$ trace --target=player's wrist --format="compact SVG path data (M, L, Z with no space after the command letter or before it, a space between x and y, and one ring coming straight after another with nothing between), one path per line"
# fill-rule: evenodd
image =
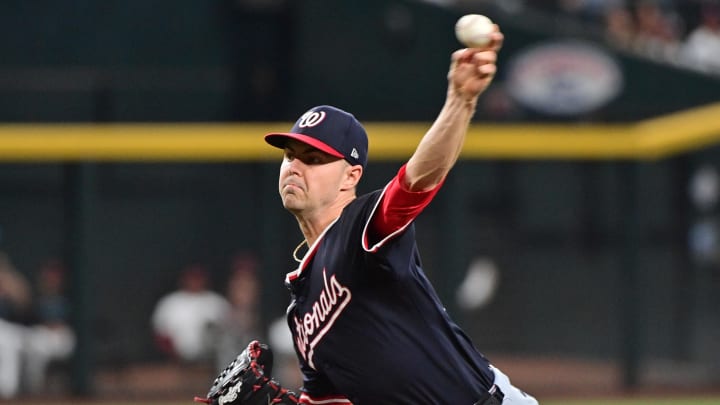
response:
M471 115L474 114L477 107L478 95L469 95L463 94L456 90L457 89L450 88L447 95L446 99L445 108L451 110L465 111Z

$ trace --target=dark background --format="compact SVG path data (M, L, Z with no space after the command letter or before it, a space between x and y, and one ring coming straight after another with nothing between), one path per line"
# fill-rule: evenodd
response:
M309 0L258 4L240 1L173 0L74 1L8 0L0 2L0 121L7 123L292 121L312 104L334 104L354 112L361 121L431 121L442 105L449 54L458 47L451 28L463 11L409 1L366 0L361 2ZM485 352L571 355L603 359L620 357L627 309L623 290L625 213L637 207L637 288L633 291L642 357L704 360L717 352L703 342L717 327L717 269L696 269L687 250L688 229L698 215L687 196L688 179L698 166L718 163L718 147L632 165L616 161L460 161L445 190L416 223L426 268L453 315ZM256 162L180 163L45 162L0 164L0 249L8 253L19 269L30 277L46 258L65 256L73 202L67 191L79 166L92 175L83 186L89 202L86 225L88 309L84 312L93 338L92 363L99 367L157 358L149 326L149 312L160 295L174 288L178 271L189 262L203 262L212 269L215 288L221 291L233 255L244 252L257 253L262 263L266 323L283 314L288 299L281 280L293 266L291 252L301 237L293 218L283 210L275 192L277 164ZM492 14L507 36L495 86L503 85L505 61L524 48L548 39L581 38L602 47L616 59L625 77L621 94L600 110L582 116L554 117L525 109L512 117L512 122L632 122L718 101L719 78L657 62L610 47L589 31L569 32L532 15L507 15L488 7L477 9ZM461 311L454 303L454 292L472 258L492 257L501 272L500 286L493 301L476 311ZM372 163L360 192L382 187L403 162ZM475 122L506 120L480 108ZM628 187L635 193L634 207L625 206Z

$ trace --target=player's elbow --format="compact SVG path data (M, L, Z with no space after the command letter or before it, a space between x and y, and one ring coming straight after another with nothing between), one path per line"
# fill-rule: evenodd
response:
M438 170L424 173L425 174L414 176L405 176L403 185L406 190L412 192L422 192L431 190L437 187L443 181L449 170L443 170L438 167Z

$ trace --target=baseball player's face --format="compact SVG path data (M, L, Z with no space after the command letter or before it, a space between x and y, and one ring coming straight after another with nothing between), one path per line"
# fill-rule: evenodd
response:
M297 141L289 140L284 149L284 157L281 165L279 179L279 192L285 208L294 213L303 212L309 212L325 208L337 201L340 191L344 189L347 181L347 172L351 166L343 159L332 156L313 147Z

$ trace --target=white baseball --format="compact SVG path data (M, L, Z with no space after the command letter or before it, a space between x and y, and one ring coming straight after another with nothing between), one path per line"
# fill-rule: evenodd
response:
M461 43L470 48L486 46L490 41L490 35L493 31L493 22L486 16L478 14L469 14L461 17L457 22L455 26L455 33L457 38Z

